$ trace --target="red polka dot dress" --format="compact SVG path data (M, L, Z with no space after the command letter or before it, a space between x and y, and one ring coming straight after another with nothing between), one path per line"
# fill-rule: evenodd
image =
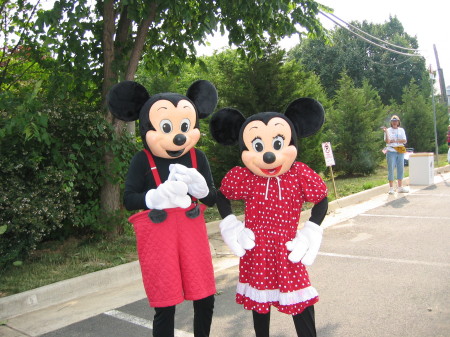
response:
M243 305L246 310L254 310L260 313L268 313L272 304L281 312L294 315L300 313L307 307L312 305L318 301L318 294L315 288L311 286L306 268L301 262L293 263L288 260L288 252L285 243L295 238L301 210L304 201L316 204L327 196L327 188L321 177L305 164L296 161L289 171L277 177L263 177L253 174L249 169L241 167L235 167L227 173L222 182L220 190L226 198L234 200L244 199L245 203L245 226L251 229L255 235L255 247L249 251L240 259L239 274L239 280L237 288L236 302Z

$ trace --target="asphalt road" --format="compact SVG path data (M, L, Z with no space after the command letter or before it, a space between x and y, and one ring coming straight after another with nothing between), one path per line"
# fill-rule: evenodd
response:
M447 173L440 182L425 188L411 187L411 193L395 195L384 194L360 205L341 209L324 222L325 230L321 251L313 266L309 268L310 278L320 295L320 301L315 307L318 336L397 337L450 337L450 174ZM139 300L109 309L82 320L50 330L45 325L44 312L26 317L34 321L34 329L25 330L26 322L19 325L20 317L12 319L10 325L13 329L5 337L27 336L62 337L151 336L153 312L143 295ZM254 336L251 314L233 301L238 274L237 261L222 244L221 236L216 233L210 237L212 245L216 251L215 264L218 291L210 337L227 337ZM176 337L192 336L192 302L185 302L177 307L176 322ZM292 318L272 309L271 332L272 337L296 336ZM78 311L88 310L89 302L113 301L117 289L78 302ZM53 311L63 312L70 305L60 306Z

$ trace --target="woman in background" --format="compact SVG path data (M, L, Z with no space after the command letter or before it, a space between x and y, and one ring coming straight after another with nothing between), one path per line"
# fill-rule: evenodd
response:
M389 194L395 194L394 181L394 170L397 169L397 192L402 193L408 193L409 191L407 188L402 186L402 182L404 174L404 153L406 152L405 145L407 141L406 135L404 129L400 127L400 119L396 114L391 117L390 123L391 127L388 128L384 127L384 139L386 143L386 153L388 168Z

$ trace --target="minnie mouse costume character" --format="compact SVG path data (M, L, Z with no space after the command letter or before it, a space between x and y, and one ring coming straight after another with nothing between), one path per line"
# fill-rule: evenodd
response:
M211 114L217 105L217 91L210 82L201 80L195 82L189 87L186 96L174 93L161 93L151 96L143 86L135 82L127 81L116 84L110 91L107 98L108 107L114 116L125 121L133 121L139 119L139 130L145 150L136 153L131 162L125 184L124 203L127 210L144 210L130 217L129 221L133 224L136 234L138 252L145 290L151 307L156 307L153 325L153 336L174 336L174 326L175 306L185 300L192 300L194 308L194 336L209 336L214 304L215 284L211 253L203 213L206 207L214 205L216 200L216 193L208 161L204 153L194 148L200 137L199 120ZM199 205L197 199L204 203Z
M272 305L281 312L292 315L298 336L316 336L313 305L318 301L318 293L311 285L305 265L312 265L320 247L323 230L320 226L328 210L327 188L321 177L305 164L295 161L297 154L297 137L308 137L320 129L324 121L324 110L319 102L308 98L300 98L291 103L284 114L273 112L264 112L252 116L247 119L236 109L225 108L215 113L210 122L210 128L213 138L222 145L230 145L239 141L241 157L245 167L234 167L224 176L218 195L217 205L223 219L220 224L221 233L225 242L236 255L240 257L239 280L237 287L236 302L243 305L245 309L253 311L253 318L256 337L269 336L270 309ZM229 200L245 200L245 224L238 220L232 212ZM300 230L297 229L303 202L314 203L311 217Z

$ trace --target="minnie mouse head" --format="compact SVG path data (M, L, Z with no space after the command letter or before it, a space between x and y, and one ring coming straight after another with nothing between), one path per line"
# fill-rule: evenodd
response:
M290 103L284 114L273 112L265 112L256 114L246 119L238 110L230 108L221 109L214 114L210 122L210 130L213 137L217 142L223 145L232 145L239 142L242 160L245 166L256 175L266 177L275 177L287 172L297 157L297 138L305 138L314 134L320 129L324 122L324 109L318 101L308 98L301 98Z
M131 81L126 81L116 84L109 92L107 98L107 104L112 114L117 118L124 121L134 121L139 119L140 134L145 148L151 151L154 156L172 159L180 157L193 148L200 138L199 119L205 118L211 114L216 106L218 98L216 89L209 81L201 80L195 82L188 88L186 96L175 93L161 93L151 96L141 84Z

